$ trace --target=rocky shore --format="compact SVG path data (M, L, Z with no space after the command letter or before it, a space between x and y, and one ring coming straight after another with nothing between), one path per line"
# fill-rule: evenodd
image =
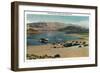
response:
M70 41L64 42L67 43L66 45L63 45L64 43L56 43L43 45L35 46L27 46L27 59L31 59L29 60L34 59L38 59L53 58L61 58L76 57L85 57L89 56L89 51L88 47L89 49L88 42L87 40L81 40L83 39L79 40ZM68 45L67 45L68 43L70 44ZM58 55L58 57L55 56Z

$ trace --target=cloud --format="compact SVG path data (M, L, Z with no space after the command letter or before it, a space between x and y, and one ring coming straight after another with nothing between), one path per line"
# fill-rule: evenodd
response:
M79 26L87 28L89 28L89 21L84 20L86 21L81 21L74 23L77 24Z

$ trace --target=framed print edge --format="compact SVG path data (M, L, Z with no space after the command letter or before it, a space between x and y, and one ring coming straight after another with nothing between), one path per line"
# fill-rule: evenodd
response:
M11 70L16 71L17 71L18 67L18 13L17 9L18 11L18 6L16 2L12 2L11 5Z
M60 4L54 4L44 3L40 3L26 2L12 2L11 5L11 70L16 71L21 71L36 70L43 70L47 69L45 70L50 69L54 69L69 68L73 68L86 67L90 67L97 66L97 7L95 6L89 6L75 5ZM81 8L90 9L94 9L95 11L95 64L90 64L76 65L71 65L57 66L44 67L40 67L28 68L19 68L19 56L18 58L19 52L19 46L18 48L19 44L18 46L19 38L19 22L18 24L19 20L19 14L18 13L19 9L18 6L20 5L31 5L44 6L59 7L63 7L67 8L65 7L74 8Z
M98 14L98 7L96 7L95 10L95 38L96 36L95 41L95 46L96 44L95 49L95 65L98 66L98 16L97 18Z

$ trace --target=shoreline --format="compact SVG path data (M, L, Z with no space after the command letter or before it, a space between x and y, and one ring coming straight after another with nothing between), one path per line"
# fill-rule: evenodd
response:
M44 59L48 58L52 58L55 57L56 59L55 55L59 55L60 58L64 58L75 57L88 57L89 55L89 46L84 46L86 47L82 46L84 47L73 46L69 47L65 47L59 46L61 47L54 48L54 45L52 44L47 44L45 45L33 46L29 46L28 44L27 49L27 55L28 55L30 56L26 58L28 59L37 59L46 58ZM80 39L78 40L73 40L76 41L82 41L80 42L85 41L86 41L87 44L89 42L86 40ZM72 40L71 41L67 41L67 42L71 42ZM38 56L35 58L34 57L34 56Z
M89 40L87 39L89 39L87 34L67 34L71 36L79 37L79 39L74 40L70 40L58 43L52 44L54 43L51 43L43 45L32 45L34 46L30 45L27 45L27 59L31 60L32 59L40 59L44 58L42 59L51 58L57 58L55 57L64 58L79 57L88 57L89 55ZM73 44L77 43L80 45L69 46L64 45L66 46L63 45L66 44L68 44L69 43ZM88 45L84 46L84 41L86 45L87 44Z

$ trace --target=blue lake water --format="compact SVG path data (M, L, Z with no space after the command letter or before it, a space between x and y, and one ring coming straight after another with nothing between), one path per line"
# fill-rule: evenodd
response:
M39 34L28 34L27 37L27 45L42 45L46 43L41 43L39 40L42 38L47 38L48 39L48 43L52 43L60 41L61 42L69 40L75 40L80 38L74 36L70 36L63 32L57 32L59 31L53 32L55 31L51 32L47 32Z

